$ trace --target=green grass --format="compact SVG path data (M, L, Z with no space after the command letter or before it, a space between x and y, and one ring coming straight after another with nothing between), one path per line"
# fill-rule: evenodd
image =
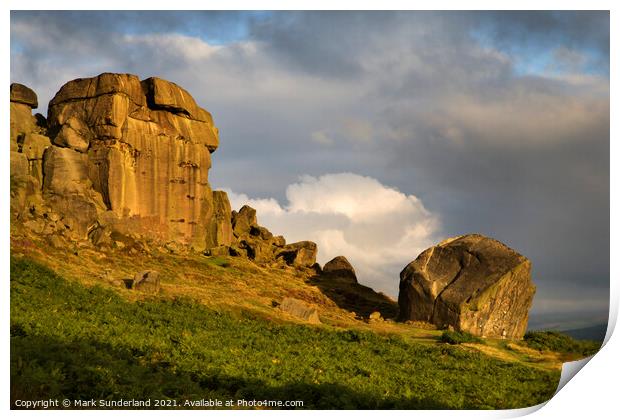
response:
M534 405L547 400L554 394L559 378L559 372L533 368L488 357L474 350L441 344L429 345L411 342L398 336L383 336L372 332L290 324L277 324L261 318L215 311L186 299L164 300L154 297L132 303L111 290L67 281L44 267L26 259L11 259L11 399L148 399L170 398L178 401L199 399L302 400L305 408L340 408L363 409L386 408L516 408Z
M228 258L226 257L217 256L215 257L208 257L207 261L211 264L221 267L226 268L230 266L230 262Z
M549 350L563 353L576 354L587 357L593 355L602 347L600 342L585 340L577 340L565 334L553 331L538 331L534 332L527 332L523 338L529 347L538 350Z
M440 339L441 342L446 343L453 345L465 343L482 343L483 341L479 338L471 334L466 332L450 331L444 331L441 336Z

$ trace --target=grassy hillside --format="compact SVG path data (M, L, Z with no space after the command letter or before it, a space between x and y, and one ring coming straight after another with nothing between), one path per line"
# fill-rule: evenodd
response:
M374 332L368 329L346 328L325 325L314 327L266 318L252 311L217 310L184 297L126 295L108 287L69 281L30 259L14 257L11 264L11 399L67 398L74 399L163 398L178 401L208 399L302 400L305 408L509 408L535 405L551 397L559 379L559 370L534 367L489 356L475 348L414 340L402 334Z
M524 337L524 341L527 343L528 347L538 350L549 350L564 353L577 354L586 357L595 354L601 346L600 342L589 340L577 340L563 333L552 331L538 331L534 332L527 332Z
M177 401L204 399L239 399L302 400L305 408L507 408L533 405L548 399L556 388L562 362L578 359L597 348L567 342L559 347L548 340L533 342L509 340L474 340L424 324L393 322L398 307L394 300L367 287L320 276L310 270L259 266L243 258L205 257L199 254L176 254L151 246L130 255L124 250L102 252L86 244L56 244L51 248L45 238L17 235L11 237L11 379L12 399L63 398L77 399L168 398ZM311 326L277 307L285 297L295 297L318 309L322 324ZM161 272L162 290L156 295L127 289L126 281L145 268ZM367 317L374 310L380 310L385 320L371 321Z

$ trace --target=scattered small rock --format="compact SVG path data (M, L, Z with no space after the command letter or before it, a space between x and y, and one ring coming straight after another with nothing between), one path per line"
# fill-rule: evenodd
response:
M165 244L164 247L169 253L174 254L179 254L181 250L181 247L175 242L169 242Z
M28 229L35 233L40 234L42 233L45 228L45 222L39 219L32 219L34 220L29 220L23 223L23 226Z
M314 242L308 241L302 241L286 245L282 247L282 251L277 254L276 258L282 258L288 265L292 265L298 267L311 267L316 263L317 246Z
M284 237L280 235L276 236L274 236L271 240L272 244L277 247L282 247L286 245L286 241Z
M204 253L205 256L214 256L212 257L221 256L228 256L230 253L230 247L222 245L205 250Z
M64 242L59 236L55 235L48 235L46 238L46 242L52 247L58 249L62 249L66 246Z
M137 290L152 293L157 293L160 291L160 287L159 272L151 270L146 270L136 274L134 277L131 288Z
M298 299L287 297L282 302L280 305L280 309L289 314L313 324L319 324L320 321L317 309Z
M383 319L381 313L377 311L373 311L369 316L369 320L372 321L382 321Z

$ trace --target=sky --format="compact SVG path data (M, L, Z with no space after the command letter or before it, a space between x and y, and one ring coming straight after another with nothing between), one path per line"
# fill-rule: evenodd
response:
M107 72L128 72L142 77L159 76L185 87L202 107L211 112L220 131L220 148L215 152L209 177L213 188L226 190L235 209L246 203L257 208L259 223L290 241L313 240L319 245L319 263L344 254L355 267L360 282L397 297L399 272L423 250L446 238L476 232L498 239L532 260L532 275L537 288L532 315L533 323L552 318L567 327L606 320L609 300L610 238L610 133L609 12L81 12L11 12L11 17L11 81L28 85L39 94L40 112L46 114L48 102L66 81Z

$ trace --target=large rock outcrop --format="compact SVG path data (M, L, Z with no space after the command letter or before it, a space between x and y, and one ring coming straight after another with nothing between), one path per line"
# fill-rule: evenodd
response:
M64 168L51 171L44 184L44 193L64 203L68 200L75 203L77 197L94 205L99 222L120 232L152 237L160 241L173 241L202 250L212 242L213 193L208 182L208 171L211 166L211 153L218 147L218 132L209 113L197 105L189 93L175 84L153 77L140 81L135 75L106 73L96 77L76 80L66 83L50 102L48 112L49 133L55 147L45 154L45 168ZM100 200L87 196L90 191L99 194Z
M192 249L213 256L229 255L246 257L260 264L272 266L316 267L316 243L306 241L288 244L282 236L275 236L266 228L258 225L256 211L248 206L232 212L226 192L211 190L207 174L211 166L211 154L218 148L218 132L209 113L197 105L191 95L176 84L152 77L141 81L135 75L105 73L95 77L74 80L63 85L48 105L48 118L32 115L32 109L38 105L37 95L25 85L11 84L11 204L13 227L38 235L46 234L56 239L61 237L80 246L94 246L104 250L118 248L138 253L154 244L173 253Z
M530 276L531 264L529 260L500 242L477 234L472 234L450 239L426 250L404 268L400 275L399 307L401 320L409 320L430 322L442 328L450 326L459 331L464 331L483 337L520 339L526 331L529 311L535 291L535 287Z
M208 179L208 172L211 166L211 155L218 147L218 132L209 113L198 106L190 94L176 84L154 77L141 81L134 75L105 73L95 77L73 80L63 86L49 103L47 120L40 115L32 116L32 109L38 105L37 95L24 85L11 84L11 172L12 216L15 220L55 214L67 230L66 235L75 241L102 235L92 233L94 229L148 239L160 243L173 243L198 250L218 246L230 246L232 239L229 202L225 192L212 192Z

